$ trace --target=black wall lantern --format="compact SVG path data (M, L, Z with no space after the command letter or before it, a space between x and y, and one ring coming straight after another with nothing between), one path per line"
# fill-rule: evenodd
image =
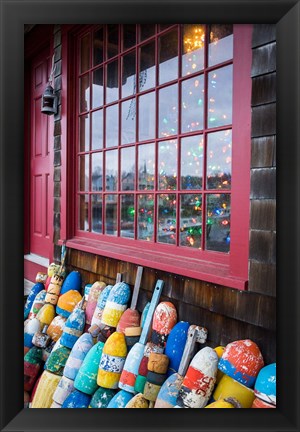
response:
M48 115L56 114L57 112L58 99L56 93L55 95L54 90L53 88L49 82L42 96L42 100L41 104L42 104L41 108L41 112Z

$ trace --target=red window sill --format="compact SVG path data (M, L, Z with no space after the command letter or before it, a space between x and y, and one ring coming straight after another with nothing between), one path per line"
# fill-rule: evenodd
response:
M75 237L65 243L68 248L79 250L86 252L136 264L176 274L190 278L196 279L211 283L238 289L245 290L247 286L247 280L235 277L230 274L230 269L228 265L213 263L185 257L183 258L175 255L162 252L154 252L141 249L134 246L130 246L118 245L103 241L97 241L89 239L84 239Z

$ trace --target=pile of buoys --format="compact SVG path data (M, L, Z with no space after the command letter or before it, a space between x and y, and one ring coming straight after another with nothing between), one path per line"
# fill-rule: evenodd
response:
M160 301L164 283L161 279L156 282L151 300L147 302L141 312L136 307L142 276L143 267L138 267L133 291L118 273L116 284L110 286L99 280L82 288L82 279L79 271L73 271L67 275L62 261L61 265L51 263L46 274L38 273L33 287L24 306L24 407L35 408L250 408L276 408L276 363L265 365L260 349L254 341L247 339L234 341L225 346L210 347L206 345L208 332L206 328L183 321L179 321L175 305L168 301Z

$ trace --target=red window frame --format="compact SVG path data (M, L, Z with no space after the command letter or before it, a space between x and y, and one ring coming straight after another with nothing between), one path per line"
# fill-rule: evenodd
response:
M232 184L230 193L231 197L231 245L229 254L203 250L199 251L192 249L171 245L129 239L102 234L102 235L76 230L76 220L78 213L75 196L77 192L76 187L77 183L76 152L73 145L77 140L77 132L75 113L76 99L72 90L76 84L76 79L74 75L75 59L79 57L75 50L76 45L75 39L94 26L80 27L80 32L64 30L63 35L63 62L65 73L63 77L62 96L62 104L65 108L66 117L62 121L68 131L62 140L66 145L63 157L65 174L62 178L62 212L66 215L62 218L61 239L68 239L67 246L77 249L170 272L177 274L239 289L246 289L248 277L249 221L250 195L251 89L251 39L252 25L234 24L233 81L232 143L234 143L232 151ZM138 195L141 191L135 190L127 193ZM215 129L209 128L209 132L225 129L221 127ZM119 57L132 49L119 52ZM148 141L157 143L161 138ZM169 82L158 87L170 86ZM159 190L154 194L167 193ZM196 193L191 190L185 193ZM169 32L171 27L163 31ZM176 191L167 191L171 194ZM218 68L224 64L218 64ZM155 86L155 92L159 91ZM119 189L119 193L125 193ZM116 102L120 104L120 99Z

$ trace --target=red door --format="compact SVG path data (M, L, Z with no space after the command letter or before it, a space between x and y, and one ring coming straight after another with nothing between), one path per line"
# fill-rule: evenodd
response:
M30 253L49 259L51 255L52 239L52 228L51 211L53 203L51 186L52 182L51 157L51 149L50 145L53 134L53 116L48 116L41 113L41 99L49 78L51 63L48 48L33 59L31 68L30 113L30 214L30 232L29 236L30 248Z

